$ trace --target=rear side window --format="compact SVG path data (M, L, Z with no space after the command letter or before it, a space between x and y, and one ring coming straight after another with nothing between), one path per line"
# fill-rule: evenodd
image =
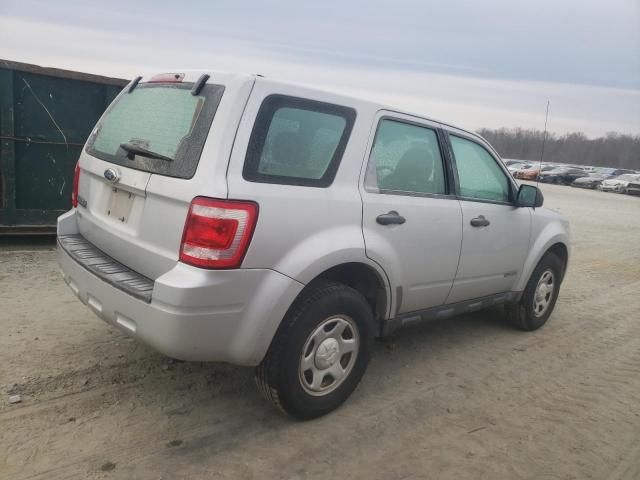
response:
M264 100L258 113L249 143L242 176L247 180L256 182L326 187L332 183L352 129L355 118L355 110L347 107L309 100L279 95L271 95Z
M191 178L196 170L203 146L223 93L225 87L218 85L206 85L198 95L191 95L192 83L179 84L140 84L130 93L122 93L108 109L90 137L87 146L87 153L101 159L124 166L152 173L181 178Z

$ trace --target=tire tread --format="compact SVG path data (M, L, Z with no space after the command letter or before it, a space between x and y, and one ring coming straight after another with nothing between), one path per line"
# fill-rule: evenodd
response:
M542 257L530 277L521 298L519 302L514 304L505 305L505 315L508 321L516 328L526 331L531 331L541 327L547 321L548 317L539 325L532 323L531 314L528 307L537 284L537 280L540 275L540 270L550 264L557 266L556 273L557 282L561 282L563 272L566 267L561 260L555 253L548 251ZM559 293L559 285L558 289L555 293L556 297L549 313L550 317Z
M316 282L293 303L283 320L264 359L255 369L255 380L260 392L265 399L286 415L292 414L286 410L280 398L276 382L282 355L286 345L286 335L282 334L293 328L300 320L310 306L325 296L346 290L351 290L360 296L356 290L346 285L337 282L321 280Z

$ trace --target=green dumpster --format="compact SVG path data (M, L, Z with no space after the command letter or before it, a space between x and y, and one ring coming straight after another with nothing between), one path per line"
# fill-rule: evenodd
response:
M126 80L37 66L0 59L0 234L51 233L55 231L55 219L70 207L74 168L84 143L100 116L126 83Z

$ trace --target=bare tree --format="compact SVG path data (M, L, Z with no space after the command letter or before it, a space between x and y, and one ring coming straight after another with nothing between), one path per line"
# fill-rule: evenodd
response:
M545 161L584 165L634 169L640 170L640 135L632 135L610 132L603 137L590 139L581 132L575 132L559 135L548 133L545 148ZM516 128L512 129L502 128L497 130L489 129L482 129L478 132L493 145L503 158L514 158L526 160L539 160L544 133L542 131Z

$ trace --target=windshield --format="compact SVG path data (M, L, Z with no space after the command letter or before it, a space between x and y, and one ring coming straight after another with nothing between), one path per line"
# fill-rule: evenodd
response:
M191 178L195 172L203 145L225 87L217 85L206 85L199 95L191 95L192 84L184 84L141 84L130 93L122 93L108 109L95 129L87 144L87 153L107 161L143 171L182 178Z

